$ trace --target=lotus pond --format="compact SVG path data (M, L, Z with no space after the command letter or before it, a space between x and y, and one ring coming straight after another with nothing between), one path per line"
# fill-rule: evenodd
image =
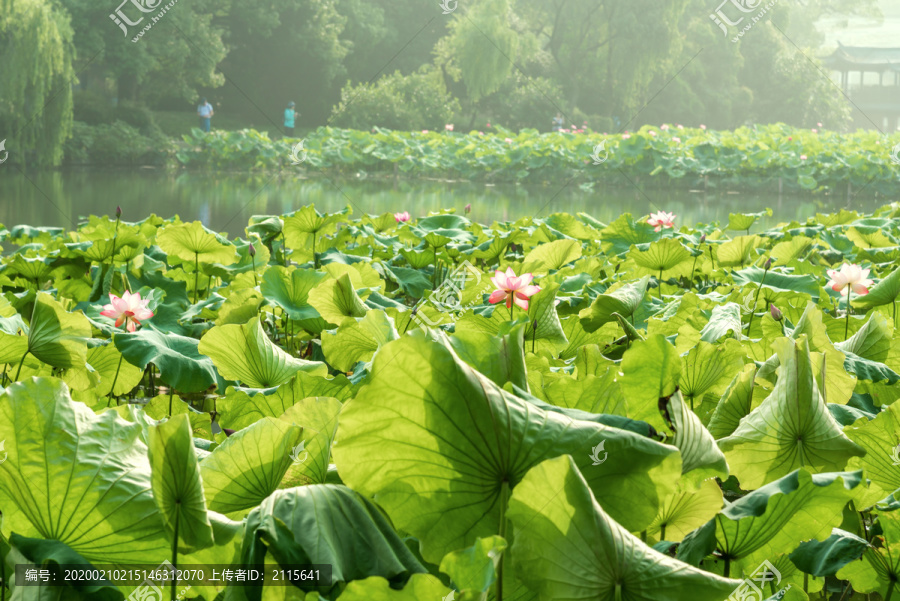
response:
M210 231L199 222L150 216L140 222L91 215L75 229L11 226L0 229L3 252L0 282L0 599L283 599L360 601L487 600L717 601L727 599L891 599L900 572L900 355L896 305L900 290L900 204L867 211L812 212L799 220L774 222L770 212L733 213L718 222L694 225L680 216L623 214L603 222L585 212L479 223L451 211L427 216L318 211L311 205L283 215L254 215L238 237ZM329 566L326 583L292 577L292 587L184 578L149 597L147 586L99 570L164 565L187 566ZM58 579L23 582L24 565L37 565ZM59 566L83 567L79 581L67 581Z

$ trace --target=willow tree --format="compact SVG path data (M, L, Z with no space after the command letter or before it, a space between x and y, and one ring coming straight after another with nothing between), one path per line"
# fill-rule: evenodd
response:
M73 117L72 86L74 82L72 32L68 16L49 0L0 0L0 140L5 140L10 162L22 164L26 162L42 165L58 165L62 159L63 145L71 130Z

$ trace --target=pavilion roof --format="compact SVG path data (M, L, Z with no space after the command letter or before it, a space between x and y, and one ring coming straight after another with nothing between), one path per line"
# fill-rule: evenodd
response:
M885 71L900 71L900 47L894 48L883 48L867 47L845 46L838 42L839 46L832 54L824 59L825 66L839 71L856 70Z

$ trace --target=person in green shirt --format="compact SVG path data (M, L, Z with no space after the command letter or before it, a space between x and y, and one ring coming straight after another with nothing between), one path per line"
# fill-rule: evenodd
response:
M295 102L291 101L285 110L284 115L284 123L285 137L294 137L295 121L296 117L300 114L295 109Z

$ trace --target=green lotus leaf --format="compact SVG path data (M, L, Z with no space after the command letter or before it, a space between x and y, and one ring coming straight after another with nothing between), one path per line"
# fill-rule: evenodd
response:
M773 345L781 363L778 379L771 393L760 406L743 419L733 434L719 441L734 475L738 478L745 489L755 489L800 467L808 467L814 472L839 470L844 468L851 457L864 455L865 451L845 436L823 402L814 377L808 346L804 336L798 342L783 337Z
M185 553L214 545L212 526L208 518L203 486L200 479L200 471L194 447L190 423L187 415L181 414L149 429L148 455L151 467L151 489L169 539L178 538L177 544L186 546Z
M647 529L648 536L663 541L679 542L696 529L702 526L714 518L723 507L724 503L722 490L713 478L702 482L696 489L693 485L681 486L664 501L657 516Z
M285 311L290 319L300 321L303 328L318 334L325 326L325 322L309 302L309 293L314 288L325 278L325 274L311 270L297 269L290 271L286 268L278 266L272 266L267 269L263 276L260 288L262 293L267 300Z
M41 292L35 298L33 313L29 325L27 352L48 365L59 368L82 367L86 361L86 341L91 335L90 324L82 313L67 313L61 305L48 294Z
M720 344L712 344L701 341L682 358L683 367L679 381L679 387L683 397L687 398L693 409L696 399L701 399L708 393L721 394L733 377L743 366L744 351L738 342L734 340L726 340Z
M254 388L265 388L277 386L289 380L299 371L306 371L324 376L327 372L325 364L294 358L272 342L263 330L258 317L245 324L237 325L216 326L207 332L199 343L198 350L212 360L222 377L229 380L240 381L243 385Z
M717 440L731 435L738 426L741 420L751 412L754 381L757 369L755 365L749 364L743 367L729 384L719 401L708 425L709 432Z
M338 419L342 405L337 399L324 397L311 397L302 400L287 409L278 419L302 426L304 450L309 456L297 455L298 459L292 464L287 477L302 477L305 483L325 483L327 476L332 446L337 429Z
M645 298L650 277L646 276L636 282L624 285L612 292L598 295L589 308L582 310L579 314L580 321L586 332L594 332L607 323L614 322L613 313L617 313L627 318L633 317L642 304Z
M894 303L900 295L900 269L896 269L886 277L882 279L870 289L868 294L851 299L851 304L855 307L860 307L867 308L890 304Z
M304 399L315 397L330 397L342 401L348 399L353 393L349 380L343 374L332 379L302 371L296 374L290 381L274 389L262 391L248 391L229 388L225 397L220 400L218 421L223 428L238 430L249 426L263 417L279 417L291 407Z
M677 388L682 369L682 360L673 346L661 335L650 336L646 341L638 341L624 354L621 367L624 376L620 381L620 387L627 403L629 417L638 420L647 421L660 430L665 425L659 414L658 400L673 394Z
M336 327L343 322L345 318L350 317L360 318L366 315L367 309L352 286L349 274L344 274L340 278L327 280L319 284L309 292L309 302L321 316L326 321Z
M870 546L867 541L851 533L834 527L831 535L824 541L813 540L800 544L790 555L790 559L800 570L813 576L820 577L834 576L842 567L861 558L862 554Z
M816 239L799 235L778 243L772 248L770 255L773 259L773 266L782 266L787 265L793 261L803 260L816 245Z
M123 593L116 586L106 579L91 578L93 565L67 545L58 541L27 538L15 533L10 536L10 542L17 553L25 560L21 562L35 564L50 571L51 584L45 584L39 580L35 583L29 583L23 598L38 599L52 599L56 598L76 600L119 601L123 598ZM67 579L62 572L62 564L69 569L86 571L79 573L85 577L78 580ZM0 556L6 558L3 543L0 539ZM12 574L7 572L7 576L10 580L14 578ZM13 561L14 557L10 556L6 560Z
M200 440L211 441L213 438L211 430L211 417L209 413L199 411L176 395L162 394L148 400L142 407L144 413L151 418L158 421L180 415L187 415L190 423L193 437L195 441ZM126 407L126 405L121 405L119 409Z
M614 367L608 367L604 373L599 376L589 374L581 378L574 378L565 374L553 373L544 375L543 380L541 397L547 402L558 407L575 409L595 414L604 414L627 415L627 404L620 385L617 379L618 369Z
M239 259L236 250L233 246L222 243L215 234L204 227L200 221L190 223L167 225L159 230L156 237L157 244L167 254L189 263L201 262L206 263L218 263L224 265L230 265Z
M370 361L379 348L388 342L399 337L391 319L382 311L370 310L363 319L358 321L352 318L347 318L334 334L323 332L322 337L322 350L329 365L342 372L352 371L354 366L359 362L366 362Z
M481 593L486 595L497 580L497 569L500 558L507 546L507 542L498 536L483 538L478 538L471 547L449 553L442 560L440 564L440 571L450 576L451 580L455 587L465 594Z
M645 244L657 240L659 236L650 225L645 222L635 222L631 214L625 213L600 232L601 247L604 253L621 255L630 249L632 245Z
M835 348L845 353L851 353L856 356L875 362L884 363L890 352L893 333L894 328L881 313L874 312L868 321L850 338L843 342L835 343Z
M652 242L645 250L641 250L637 247L633 247L628 254L629 258L633 259L638 266L658 277L662 273L672 270L688 260L691 256L691 252L680 242L673 238L665 238L657 242Z
M549 412L508 393L461 361L446 345L417 336L406 336L383 347L376 357L369 382L342 411L333 455L343 482L362 493L374 497L401 529L419 538L424 558L437 562L448 552L473 544L476 538L497 534L501 517L500 500L505 484L514 489L528 469L547 458L570 452L575 453L602 505L625 526L640 531L657 513L658 502L669 492L681 471L677 450L628 432L590 422L573 420L554 412ZM633 498L643 498L640 508L634 505ZM612 461L615 456L627 457L627 461Z
M542 274L558 270L568 264L578 260L582 255L582 244L577 240L562 239L539 245L532 250L525 256L522 272L528 272Z
M847 229L845 233L846 237L854 243L854 245L861 249L881 248L895 246L897 242L886 236L882 228L870 226L855 226Z
M405 582L414 574L426 574L426 569L406 546L377 505L344 486L319 484L275 491L246 517L240 564L262 564L268 554L281 565L314 564L329 564L332 570L332 583L336 585L379 575L396 587ZM247 587L249 598L259 598L262 587ZM312 585L296 581L295 585L302 590L323 590Z
M6 459L0 465L0 495L5 495L15 507L10 511L4 506L4 531L12 530L24 536L55 540L63 543L92 563L117 564L154 563L171 552L160 514L151 493L151 470L147 458L147 448L141 440L142 425L123 421L113 410L96 415L83 404L71 401L65 385L51 378L35 378L23 383L10 384L0 395L0 440L5 442Z
M659 398L659 407L669 428L674 434L671 443L682 452L682 471L685 475L690 473L690 480L698 483L712 477L717 477L723 480L727 479L729 471L725 457L716 445L716 441L703 425L697 415L684 404L680 393L677 389L671 396Z
M199 464L207 506L210 510L225 514L231 514L255 507L275 490L294 459L292 455L301 437L302 429L286 421L265 417L249 427L239 431L228 438Z
M526 331L526 338L543 341L551 345L564 345L568 343L556 309L557 295L559 287L558 282L543 286L539 293L530 298L528 313L529 327ZM537 322L536 332L534 328L534 322Z
M627 599L634 601L668 599L674 601L720 601L738 586L739 582L708 573L653 550L612 519L596 500L570 455L544 461L531 469L512 493L508 515L516 529L511 555L515 560L516 571L525 583L537 591L539 601L562 599L594 599L600 601Z
M429 574L417 574L412 575L403 589L399 590L393 588L388 580L375 576L350 582L341 594L342 601L420 601L428 599L439 601L450 601L454 599L453 590L443 585L439 579Z
M751 284L761 285L762 289L760 298L767 298L771 300L776 292L790 291L808 294L814 302L818 301L821 282L811 275L801 275L787 274L771 269L767 272L763 269L756 266L752 266L732 273L732 278L737 286L747 286Z
M747 235L745 236L740 236L716 246L716 264L722 267L732 267L739 266L743 268L746 264L753 262L754 256L754 250L763 246L764 239L756 235Z
M767 216L771 217L773 213L772 210L767 208L765 211L754 213L729 213L729 220L727 228L729 230L739 230L748 231L756 222L759 218Z
M181 392L199 392L207 389L216 382L216 372L212 361L199 353L197 340L173 334L165 334L151 329L143 328L137 332L116 334L113 340L116 348L128 362L143 370L151 362L160 370L160 379L168 385Z
M735 563L734 576L740 576L742 567L748 575L764 560L794 550L803 541L812 539L825 540L831 533L833 528L841 525L843 506L863 492L861 472L811 474L805 469L800 469L768 484L727 505L715 519L717 544L721 552Z
M879 514L879 522L884 532L884 543L879 549L871 545L865 550L861 561L852 561L839 570L836 575L839 580L848 580L855 592L866 593L878 592L883 599L890 599L897 585L900 574L900 516L895 512Z
M728 303L714 307L709 321L701 331L701 340L710 343L714 343L731 332L737 340L743 340L742 330L741 311L741 307L735 303Z
M900 406L896 403L889 406L872 420L859 423L843 428L847 437L866 451L865 456L852 458L848 463L848 469L863 468L873 487L877 487L882 492L877 498L884 498L900 489L900 471L897 467L900 461Z
M111 393L115 396L121 396L131 391L142 379L143 371L139 368L124 360L124 357L112 343L91 348L87 352L86 361L99 377L99 383L95 391L98 396L105 396Z
M218 316L215 321L216 326L247 323L251 319L258 315L260 306L264 300L262 294L258 291L252 288L239 289L229 296L219 309Z
M528 391L527 372L524 357L523 342L524 326L519 325L507 334L500 336L492 336L491 334L474 330L462 330L449 337L448 342L460 358L501 387L508 381Z

